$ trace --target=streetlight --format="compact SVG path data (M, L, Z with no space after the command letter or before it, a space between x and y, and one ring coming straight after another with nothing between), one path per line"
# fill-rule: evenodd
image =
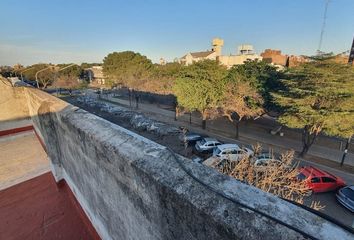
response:
M28 68L20 72L21 78L22 82L23 80L23 73L27 71L35 68L36 67L32 67Z
M54 78L54 83L56 81L57 73L68 68L75 66L79 66L80 65L73 63L75 64L71 64L68 66L66 66L60 69L55 73ZM58 95L58 91L56 91L57 93L57 97ZM61 95L61 90L60 93Z
M39 73L51 68L53 67L51 66L49 66L45 68L36 72L35 77L37 85L37 88L39 88L38 75Z

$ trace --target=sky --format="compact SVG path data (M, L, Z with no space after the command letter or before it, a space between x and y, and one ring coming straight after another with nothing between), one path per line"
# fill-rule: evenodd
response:
M12 65L18 63L28 65L41 62L52 63L62 63L101 62L108 53L130 50L141 53L156 62L161 58L171 61L189 52L211 49L211 41L215 36L224 39L223 55L236 54L237 46L241 44L252 44L258 54L267 48L278 49L287 54L313 55L318 48L326 0L219 0L215 1L199 0L129 0L0 0L0 65ZM329 4L321 51L344 52L350 48L354 35L354 0L331 0Z

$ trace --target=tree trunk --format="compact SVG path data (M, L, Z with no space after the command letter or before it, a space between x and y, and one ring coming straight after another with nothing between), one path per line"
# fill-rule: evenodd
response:
M129 99L129 105L131 109L132 106L132 94L130 89L128 89Z
M310 132L310 126L305 126L303 130L302 137L302 141L303 147L301 153L299 155L300 157L304 157L307 153L310 148L314 142L318 134L317 132L313 133Z
M177 121L177 117L179 113L177 112L179 111L178 106L175 106L175 115L174 120Z
M140 108L139 107L139 96L135 96L136 104L136 109Z
M206 129L206 116L207 118L206 113L204 110L202 113L202 129Z
M237 139L239 139L239 124L240 122L239 121L235 121L235 128L236 132L235 137Z
M192 124L192 112L189 112L189 123Z

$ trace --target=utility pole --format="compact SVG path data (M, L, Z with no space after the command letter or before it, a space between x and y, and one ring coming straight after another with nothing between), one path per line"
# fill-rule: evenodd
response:
M349 65L353 65L354 59L354 36L353 39L352 46L349 53L348 63Z
M348 139L343 153L340 165L342 167L344 163L344 161L348 152L349 145L351 141L351 137L352 136L348 137Z
M321 50L323 39L323 37L325 29L326 24L327 14L328 7L330 0L326 0L325 6L325 10L324 13L322 26L321 30L319 43L317 53L319 56L322 52Z

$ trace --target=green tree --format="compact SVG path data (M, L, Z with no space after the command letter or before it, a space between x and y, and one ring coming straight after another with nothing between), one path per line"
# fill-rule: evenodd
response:
M213 117L214 114L222 97L223 84L223 80L226 75L227 71L225 67L220 65L218 62L210 60L200 61L182 69L173 87L173 91L177 97L177 101L179 106L190 111L199 111L202 116L202 126L204 130L206 127L206 120Z
M231 70L231 72L237 73L242 76L248 79L248 81L253 88L254 86L262 96L264 100L264 108L268 110L276 109L278 107L274 103L271 93L272 92L280 88L281 84L280 80L284 74L280 71L278 71L276 67L262 61L252 60L248 60L243 64L234 66Z
M80 78L83 74L84 68L80 66L76 65L70 67L67 66L73 65L71 63L69 64L58 64L57 66L57 70L58 70L62 69L59 73L58 71L58 75L63 76L63 75L73 77ZM69 68L63 69L66 67L68 67Z
M274 95L278 104L284 108L284 113L279 119L280 123L292 128L303 128L302 137L303 148L300 155L304 156L315 141L317 136L322 132L328 135L334 136L347 137L353 135L354 117L354 68L351 66L335 63L328 61L313 61L315 62L306 63L294 68L290 69L287 74L287 78L282 81L285 86L284 90L280 91Z
M35 64L31 66L29 66L25 69L29 69L29 70L23 73L24 78L28 80L35 81L36 81L36 73L40 71L40 70L44 70L45 68L49 68L39 73L38 74L38 81L39 85L45 88L50 84L53 82L55 75L56 70L55 66L48 64L38 63L40 64Z
M225 80L223 92L223 97L220 103L221 110L223 115L227 117L231 122L235 123L236 131L236 138L240 137L239 136L239 124L242 120L261 115L264 111L262 106L263 104L263 98L258 92L255 86L251 84L249 80L245 75L240 73L237 68L231 68Z
M168 63L164 65L156 64L155 64L151 75L148 82L147 80L142 87L145 91L147 91L152 92L160 94L172 94L172 88L174 84L175 79L177 78L180 72L183 67L182 65L176 62L171 62L173 63Z
M103 61L103 72L106 77L111 81L116 84L122 84L126 86L134 89L138 89L148 78L150 76L153 65L150 59L145 56L141 55L140 53L136 53L131 51L127 51L123 52L117 52L111 53L106 56Z

